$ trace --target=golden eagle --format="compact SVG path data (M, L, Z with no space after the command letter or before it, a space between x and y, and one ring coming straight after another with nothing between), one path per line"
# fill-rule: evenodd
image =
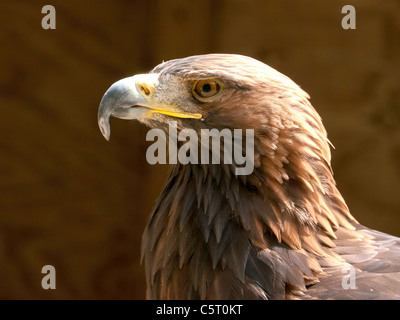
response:
M207 54L163 62L148 73L123 79L113 84L105 94L99 107L98 120L102 134L108 139L110 135L109 118L136 119L150 127L162 129L168 134L168 123L173 119L179 132L189 128L200 136L203 129L252 129L254 133L254 169L250 175L236 175L236 163L177 163L171 166L170 175L147 224L142 241L142 256L146 270L148 299L400 299L400 239L368 228L358 223L352 215L336 186L331 167L330 143L320 117L310 103L308 94L286 76L261 62L245 56L229 54Z

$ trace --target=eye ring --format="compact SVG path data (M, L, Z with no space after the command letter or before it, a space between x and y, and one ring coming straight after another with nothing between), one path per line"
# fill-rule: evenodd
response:
M221 92L223 88L222 84L217 80L215 79L204 79L200 80L197 80L194 84L192 89L192 93L195 98L200 101L205 102L209 101Z

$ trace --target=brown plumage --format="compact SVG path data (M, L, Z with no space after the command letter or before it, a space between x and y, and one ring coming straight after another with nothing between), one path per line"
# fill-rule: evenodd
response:
M112 116L128 119L137 119L152 128L160 128L168 132L168 120L176 120L178 129L191 128L200 134L200 129L255 129L254 170L250 175L236 176L234 164L173 164L165 187L151 215L143 236L142 255L146 267L147 295L150 299L400 299L400 239L362 226L352 216L334 181L331 165L330 143L320 117L310 103L308 94L287 77L257 60L239 55L210 54L169 61L161 64L150 72L152 81L134 77L135 87L115 85L104 95L99 111L99 123L104 135L109 138L108 118ZM200 79L216 79L223 89L213 97L200 101L193 94L193 87ZM342 284L349 270L355 271L355 288L347 288ZM129 90L135 91L133 99L125 94Z

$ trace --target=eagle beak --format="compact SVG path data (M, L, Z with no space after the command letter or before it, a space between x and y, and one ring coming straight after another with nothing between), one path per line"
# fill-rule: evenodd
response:
M180 107L173 105L163 105L155 102L153 99L158 81L158 74L140 74L120 80L113 84L105 93L100 103L98 111L98 124L102 134L108 141L110 137L110 127L109 120L111 116L118 118L127 120L138 119L151 118L154 113L158 113L174 117L199 119L203 118L201 114L189 113L182 111Z

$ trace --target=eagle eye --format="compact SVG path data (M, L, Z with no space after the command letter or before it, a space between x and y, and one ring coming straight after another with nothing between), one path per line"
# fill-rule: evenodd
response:
M195 82L193 88L192 87L192 92L195 98L200 101L207 101L221 92L223 87L222 86L219 81L218 81L214 79L205 79L203 80L199 80Z

